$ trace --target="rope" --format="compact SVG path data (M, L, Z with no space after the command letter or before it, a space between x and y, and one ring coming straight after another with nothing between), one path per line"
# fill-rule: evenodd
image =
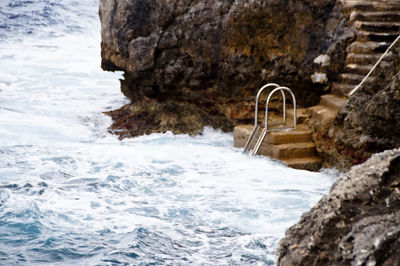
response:
M371 74L376 68L387 54L388 54L389 50L393 47L400 38L400 35L399 35L392 44L391 44L380 58L369 72L360 83L360 84L355 87L348 95L348 97L352 96L363 84L369 77Z

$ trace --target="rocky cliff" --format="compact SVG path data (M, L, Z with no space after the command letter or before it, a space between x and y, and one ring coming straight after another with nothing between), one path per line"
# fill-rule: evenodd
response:
M251 122L254 109L254 97L260 86L267 82L275 82L292 88L302 108L319 103L320 95L331 90L331 82L336 81L344 67L346 48L355 38L355 32L347 26L339 0L266 0L262 1L206 0L100 0L100 14L102 29L102 68L111 71L124 70L124 78L121 82L121 90L131 100L130 104L109 113L115 119L112 128L122 138L155 132L199 133L205 125L231 131L234 124ZM305 213L298 224L288 230L277 251L277 264L282 265L397 265L400 260L400 179L400 150L392 150L377 155L340 178L325 197L309 212ZM360 89L341 110L334 123L315 135L314 139L330 166L348 170L352 165L362 163L374 153L400 146L400 49L398 46L378 70L378 79Z
M320 132L317 141L323 153L328 154L325 158L329 165L344 170L348 170L351 166L362 162L369 158L372 154L386 150L400 147L400 42L393 47L389 54L375 71L376 79L368 84L361 87L354 95L350 97L348 103L342 108L333 124L324 132Z
M298 223L286 231L286 236L280 241L276 256L277 265L400 265L400 150L396 149L375 155L365 163L355 167L348 173L339 178L332 187L330 193L322 198L311 210L303 215Z
M319 101L319 97L323 91L329 89L329 80L335 80L344 62L344 48L354 35L346 25L340 9L340 1L330 0L286 0L244 1L224 0L213 1L205 0L190 1L174 0L100 0L100 14L102 29L102 69L113 71L122 70L125 74L120 86L122 91L133 103L109 114L116 120L112 128L118 129L121 138L154 132L161 132L171 130L176 133L197 133L206 125L231 131L233 125L249 121L253 115L254 97L260 86L267 82L275 82L288 86L293 89L301 106L309 106ZM321 65L313 62L320 54L329 55L331 59L329 65L324 64L324 71L329 79L316 79L314 73L320 71Z

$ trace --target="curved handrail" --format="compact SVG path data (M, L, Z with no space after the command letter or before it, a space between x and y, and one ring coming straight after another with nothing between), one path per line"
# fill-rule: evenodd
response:
M256 132L260 129L260 125L258 123L258 106L259 98L261 94L266 88L271 87L275 87L268 96L266 103L266 108L264 128L261 133L252 151L252 155L256 155L261 146L262 143L268 131L285 130L296 129L297 116L296 107L296 100L294 95L292 91L288 87L284 87L279 85L275 83L268 83L261 88L258 92L256 97L254 126L252 131L244 147L244 152L247 152L250 148L251 143L256 134ZM287 126L286 125L286 98L285 91L287 91L291 94L293 102L294 108L294 116L293 127L280 128L268 130L268 109L271 98L273 94L278 91L281 92L283 100L283 125Z
M352 96L363 84L368 78L371 74L373 72L383 59L388 53L391 48L395 45L400 38L400 34L395 40L387 49L382 55L369 72L364 78L348 95L348 97Z
M265 128L268 132L268 109L270 100L273 94L277 91L281 91L281 92L284 96L284 90L289 92L291 94L293 102L294 117L293 122L293 129L296 129L296 120L297 116L296 109L296 100L294 95L292 91L287 87L280 86L280 87L275 88L269 95L267 99L266 105L265 120ZM284 99L284 103L286 101L285 97ZM284 107L285 109L285 104Z
M272 131L285 130L296 129L297 112L296 111L296 100L294 95L292 91L287 87L280 86L280 87L275 88L269 95L267 99L266 105L265 122L265 126L258 139L256 143L252 152L252 155L256 155L258 152L262 144L264 139L267 134L267 132ZM291 94L293 102L294 107L294 112L293 127L280 128L274 129L268 129L268 111L269 103L273 94L278 91L282 91L281 92L283 96L285 91L287 91ZM284 104L286 100L285 95L284 98ZM283 108L286 108L285 103Z
M244 147L244 152L246 152L249 150L251 142L252 142L253 138L260 127L260 125L258 125L258 108L259 98L261 94L266 88L271 87L277 87L281 86L275 83L268 83L259 89L259 90L256 97L255 112L255 120L253 129ZM285 113L284 114L285 116Z
M258 124L258 106L259 98L261 94L266 88L270 87L274 87L276 88L281 86L275 83L269 83L260 88L258 92L256 97L255 112L255 119L254 126L257 126ZM286 112L285 105L286 101L284 93L282 91L283 103L284 101L283 112L283 122L287 121L286 120Z

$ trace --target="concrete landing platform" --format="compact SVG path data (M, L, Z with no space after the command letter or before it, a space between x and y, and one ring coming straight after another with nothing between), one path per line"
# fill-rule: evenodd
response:
M285 163L290 167L297 169L302 169L314 171L318 171L321 167L321 160L316 152L315 145L312 141L312 131L300 124L295 130L288 130L269 132L260 148L258 154L270 157L271 158L280 160ZM234 146L240 148L244 147L253 129L253 125L240 125L235 127L234 132ZM255 139L257 139L260 132L258 132Z

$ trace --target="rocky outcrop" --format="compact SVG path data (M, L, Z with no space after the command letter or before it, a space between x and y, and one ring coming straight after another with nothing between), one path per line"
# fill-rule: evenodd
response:
M375 155L362 165L356 166L349 172L338 179L333 185L329 194L325 196L308 212L302 215L299 223L288 229L285 236L280 242L276 254L276 265L400 265L400 149L388 151Z
M368 84L361 87L354 95L350 97L348 103L342 108L333 124L325 131L320 132L315 137L321 151L325 156L325 160L328 166L333 166L343 170L347 170L353 165L361 163L370 157L372 154L386 150L400 147L400 43L397 43L391 52L376 70L374 74L376 78Z
M319 97L323 90L329 89L330 81L336 79L344 65L345 48L355 35L346 25L342 14L340 1L332 0L297 1L293 0L240 1L228 0L211 1L207 0L192 1L172 0L100 0L100 14L102 29L102 69L113 71L120 70L125 72L121 85L122 92L132 101L131 105L110 113L116 121L113 127L123 138L147 133L171 130L176 133L197 133L206 125L229 130L236 124L249 121L253 115L253 101L258 88L266 82L273 81L290 87L294 90L300 106L309 106L319 101ZM330 59L328 64L322 64L313 62L321 54Z
M365 80L361 89L348 99L347 95L359 84L400 33L400 1L376 0L372 1L362 0L343 0L343 12L349 16L348 24L353 28L356 34L356 38L346 49L346 66L343 73L339 75L338 81L333 83L330 93L322 96L319 105L308 108L311 112L311 119L306 123L314 130L313 139L324 162L324 167L333 167L346 171L353 165L362 163L374 153L399 147L399 118L400 109L398 93L398 83L396 75L400 73L399 56L400 42L396 45L389 56L385 57L384 61Z

